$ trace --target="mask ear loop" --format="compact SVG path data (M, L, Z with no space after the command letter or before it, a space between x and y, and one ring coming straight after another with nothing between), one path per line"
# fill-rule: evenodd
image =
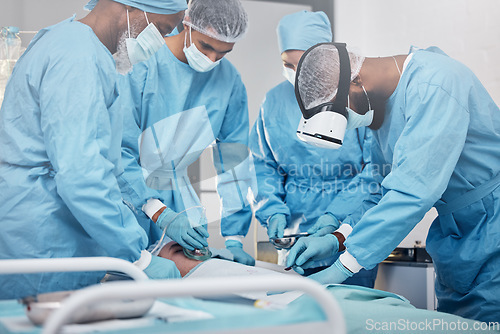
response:
M148 26L150 23L148 19L147 14L144 10L144 13Z
M127 11L127 16L128 32L128 37L131 38L130 30L130 26L129 13L128 8Z
M369 98L365 89L363 85L362 84L362 88L364 92L368 102L369 108L369 110L373 110L371 108L371 104Z

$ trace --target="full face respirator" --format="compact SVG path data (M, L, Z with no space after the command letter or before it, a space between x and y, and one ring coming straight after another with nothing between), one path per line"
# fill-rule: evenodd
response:
M342 145L349 117L346 108L348 105L348 96L351 78L351 70L349 57L345 43L320 43L307 50L302 56L297 67L297 71L295 81L295 93L302 115L297 131L297 136L303 141L321 148L339 149ZM333 101L322 103L316 106L306 108L302 94L300 82L302 65L309 54L317 48L325 47L325 46L333 45L338 50L340 69L338 88L335 99Z

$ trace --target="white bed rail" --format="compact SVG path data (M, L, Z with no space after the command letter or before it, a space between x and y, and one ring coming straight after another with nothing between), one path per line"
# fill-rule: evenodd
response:
M101 302L106 300L137 299L155 297L181 297L185 296L202 297L225 296L234 293L261 291L283 291L296 290L305 292L315 298L322 308L326 316L326 325L330 333L346 333L346 325L342 311L338 303L325 288L315 281L301 277L286 276L282 277L269 277L225 277L221 282L221 278L195 278L188 280L161 280L141 282L112 282L104 286L93 286L77 291L65 301L62 307L47 319L42 334L49 334L58 333L64 325L69 322L72 314L82 308L97 302Z
M136 281L147 280L148 278L144 272L130 262L120 259L108 257L77 257L73 258L46 258L30 259L0 260L0 274L12 274L54 272L71 272L94 271L114 271L126 274Z

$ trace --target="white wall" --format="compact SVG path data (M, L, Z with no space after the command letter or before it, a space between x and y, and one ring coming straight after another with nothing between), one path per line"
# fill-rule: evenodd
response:
M395 54L406 54L412 44L421 47L438 46L449 55L467 65L479 78L497 104L500 104L500 19L500 1L495 0L344 0L334 0L335 9L334 28L336 41L342 41L350 45L359 47L366 56L385 56Z
M89 13L82 8L89 0L1 0L0 21L0 26L15 26L19 27L21 31L37 31L47 26L54 24L70 17L75 14L78 19ZM33 36L31 33L26 35L20 35L23 41L23 45L27 45Z

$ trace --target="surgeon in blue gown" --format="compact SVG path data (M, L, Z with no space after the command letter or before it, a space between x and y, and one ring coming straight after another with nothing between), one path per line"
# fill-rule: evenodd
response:
M254 159L258 183L257 209L255 214L260 223L267 228L269 238L281 237L285 234L303 232L320 233L321 228L331 225L333 233L344 222L338 233L347 233L360 218L360 209L364 198L368 197L371 178L370 161L371 129L363 128L351 129L346 132L343 147L337 151L312 146L300 140L295 133L302 115L294 93L295 70L299 60L305 50L318 43L331 42L332 34L330 23L325 13L319 12L300 11L286 16L281 19L277 29L284 76L288 79L275 87L267 93L250 136L250 146ZM377 268L368 271L363 270L345 283L373 287L376 278ZM338 254L300 266L307 269L305 275L317 271L334 262ZM284 265L288 251L283 249L278 251L278 262ZM353 66L362 62L362 57L353 62Z
M165 38L165 44L150 60L136 65L123 82L122 89L131 96L130 109L125 111L122 160L126 170L120 179L123 196L135 213L153 243L158 240L163 230L171 238L188 250L199 249L207 246L206 217L188 175L188 167L196 161L204 150L212 145L215 168L217 173L218 193L221 199L221 231L226 240L226 246L233 254L236 261L247 264L254 264L254 259L242 249L242 239L248 231L252 215L248 200L251 190L250 166L248 146L249 125L246 89L237 70L224 56L232 50L236 42L244 36L247 29L247 15L239 0L218 1L214 0L191 0L188 7L181 32Z
M123 203L116 176L121 173L120 150L122 120L117 91L117 73L112 55L126 37L135 38L148 26L148 20L162 30L157 35L168 33L181 21L186 6L184 0L158 2L151 0L99 0L88 5L95 8L84 18L77 21L74 17L40 31L17 63L7 86L0 114L0 259L110 256L134 262L152 278L181 277L173 262L146 253L147 236L127 206ZM0 275L0 299L19 298L46 292L75 289L99 282L105 273L86 272L67 274L51 273L31 275ZM127 37L127 18L135 30Z
M434 263L437 276L435 289L438 300L438 310L482 321L500 321L500 110L476 76L464 65L448 56L436 46L422 49L412 47L408 55L365 59L359 74L350 84L351 108L361 115L367 111L367 96L374 108L375 115L371 128L375 129L372 162L378 166L382 179L382 193L372 199L373 204L378 203L366 212L344 243L347 250L333 266L310 277L322 282L339 283L361 268L371 268L387 257L390 253L433 206L439 213L429 230L426 245ZM325 78L312 73L323 73L326 77L339 71L332 58L338 53L334 50L310 61L305 57L302 68L304 86L299 87L301 94L307 91L310 98L327 95L337 88L330 85L321 87L316 82L324 82Z

